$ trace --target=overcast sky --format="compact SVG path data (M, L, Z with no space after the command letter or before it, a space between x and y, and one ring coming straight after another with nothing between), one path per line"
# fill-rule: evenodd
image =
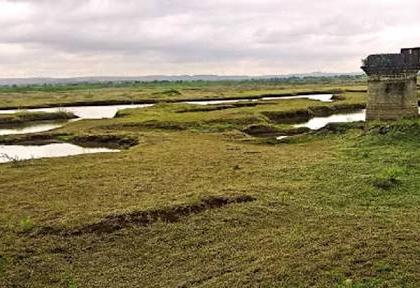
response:
M369 53L388 52L398 52L400 47L420 46L420 1L416 0L213 0L8 0L0 0L0 77L30 77L45 76L60 77L83 76L135 76L157 74L197 74L250 75L295 73L319 71L328 72L359 72L360 60Z

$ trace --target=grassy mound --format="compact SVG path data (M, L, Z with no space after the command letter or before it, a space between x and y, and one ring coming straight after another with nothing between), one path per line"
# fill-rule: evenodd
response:
M47 121L64 120L68 120L78 118L72 113L64 111L54 112L28 112L22 111L24 112L19 112L12 114L0 114L0 126L20 125L25 124L30 122Z

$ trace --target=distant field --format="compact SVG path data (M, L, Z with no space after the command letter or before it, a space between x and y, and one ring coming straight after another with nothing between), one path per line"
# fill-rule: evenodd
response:
M233 81L215 82L208 82L202 81L173 83L169 82L143 83L107 84L50 85L44 86L37 85L25 87L0 87L0 108L17 108L45 106L51 106L70 105L75 103L84 105L93 104L108 104L157 101L173 101L187 99L224 98L254 96L269 94L279 94L288 95L296 93L315 93L347 90L366 90L366 82L359 80L324 80L325 83L315 83L323 80L311 81L307 80L296 83L269 81L247 81L237 82Z
M238 82L226 83L169 83L137 84L132 87L97 87L59 91L0 91L1 107L30 106L116 100L158 100L195 99L319 91L341 91L339 99L331 103L303 99L259 102L254 105L218 105L202 107L179 103L161 103L152 107L122 110L114 119L76 121L54 131L27 136L0 136L0 143L17 144L26 141L48 140L75 141L92 140L131 144L131 148L118 153L85 155L0 164L0 287L341 287L417 287L420 282L420 188L420 121L409 120L393 123L383 129L384 124L332 126L319 132L294 137L286 141L276 141L273 136L255 137L243 132L252 127L269 127L275 131L291 132L295 119L308 111L320 113L363 106L366 101L365 83L349 81L344 83L311 83L295 84Z

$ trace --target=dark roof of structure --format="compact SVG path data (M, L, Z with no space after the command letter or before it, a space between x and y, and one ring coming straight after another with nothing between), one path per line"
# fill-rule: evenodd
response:
M396 73L404 71L416 71L420 70L420 48L402 48L400 54L378 54L370 55L365 59L363 61L363 66L361 67L368 75L371 74L384 72L385 73Z

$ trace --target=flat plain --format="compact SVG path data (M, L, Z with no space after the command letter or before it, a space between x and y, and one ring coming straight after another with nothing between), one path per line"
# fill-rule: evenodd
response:
M13 87L0 89L0 107L12 108L133 103L155 103L152 107L122 110L112 119L84 120L72 122L56 130L30 135L0 136L0 144L14 144L61 141L90 145L94 142L120 148L122 152L15 161L0 165L0 287L350 287L418 287L420 282L420 188L420 121L416 120L382 123L330 125L318 131L296 131L294 124L309 117L362 108L366 100L366 84L362 81L341 80L323 83L230 82L144 83L113 85L86 85L42 87ZM337 99L330 103L304 99L237 102L203 106L181 103L186 100L292 95L331 92ZM291 136L280 142L274 138L280 135Z

